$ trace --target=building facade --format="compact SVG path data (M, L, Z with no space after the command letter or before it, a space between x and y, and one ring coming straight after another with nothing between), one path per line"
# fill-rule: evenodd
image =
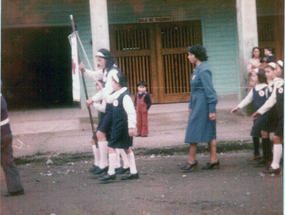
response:
M205 47L209 56L208 62L213 74L213 82L218 95L239 95L246 69L240 64L239 29L239 12L236 0L143 0L139 1L131 0L106 0L106 8L107 20L109 32L105 32L109 42L109 47L116 59L118 65L128 78L129 90L134 95L136 91L136 85L139 80L147 81L148 89L154 103L186 102L189 98L191 91L189 82L191 73L194 68L188 61L186 48L191 45L199 43ZM11 2L2 2L2 61L1 76L5 93L8 101L16 97L21 98L15 106L20 107L24 104L29 108L37 104L40 108L43 104L71 106L72 104L70 48L67 37L72 30L69 17L72 13L80 37L88 57L93 66L92 36L91 23L90 0L56 0L22 1L18 0ZM255 0L255 7L258 33L256 33L256 44L250 44L249 51L254 45L262 47L271 46L277 59L284 59L284 3L280 0ZM95 92L94 82L86 79L89 95ZM82 108L85 101L85 96L82 88ZM88 65L81 50L80 52L83 62ZM25 101L29 101L30 105Z

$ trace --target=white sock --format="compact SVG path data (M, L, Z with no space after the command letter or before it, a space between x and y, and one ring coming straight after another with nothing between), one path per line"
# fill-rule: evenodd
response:
M128 154L126 154L124 149L119 149L119 151L123 161L123 168L125 169L130 167L129 161L127 155Z
M137 172L135 161L134 153L132 152L128 154L127 155L129 161L130 167L130 173L132 174L136 174Z
M116 152L116 157L115 168L117 168L121 167L120 158L120 153L119 149L116 148L115 150Z
M99 148L96 147L96 145L92 145L92 148L94 156L94 164L95 166L99 166L100 160L100 155Z
M108 167L108 161L107 148L108 142L106 141L101 141L103 142L98 142L99 149L100 155L100 162L99 167L102 169L106 167L107 165Z
M115 173L116 158L117 157L116 153L113 153L109 154L109 163L108 174L110 175L114 175Z
M282 144L273 144L273 160L271 164L271 167L274 169L278 169L280 166L280 161L282 154Z

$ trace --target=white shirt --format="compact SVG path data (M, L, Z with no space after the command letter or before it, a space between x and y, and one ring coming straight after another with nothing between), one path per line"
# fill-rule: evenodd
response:
M241 108L242 108L248 105L249 104L253 101L253 89L251 89L247 96L239 103L238 107ZM264 83L261 84L258 84L254 87L256 91L258 91L262 89L268 85Z
M284 84L284 80L280 78L275 78L273 81L274 85L273 86L273 90L271 95L267 101L266 101L262 107L257 110L257 112L261 114L261 115L268 111L271 108L276 104L276 89L277 89L283 85Z

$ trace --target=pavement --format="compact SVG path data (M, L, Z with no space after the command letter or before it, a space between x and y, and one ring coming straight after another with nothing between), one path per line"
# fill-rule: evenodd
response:
M12 132L14 137L13 141L14 157L31 156L38 154L44 154L48 153L53 154L71 154L91 152L91 146L90 142L92 134L89 116L87 109L73 108L59 108L55 109L44 109L13 111L9 111L9 115ZM187 146L184 141L188 117L188 103L173 103L169 104L156 104L152 105L149 111L149 134L147 138L134 137L134 148L151 150L154 149L177 148ZM237 96L219 96L219 101L217 105L217 139L218 145L242 144L251 142L250 132L252 124L251 118L240 111L233 115L229 111L239 103ZM97 120L97 111L93 108L92 113L95 120L95 127Z

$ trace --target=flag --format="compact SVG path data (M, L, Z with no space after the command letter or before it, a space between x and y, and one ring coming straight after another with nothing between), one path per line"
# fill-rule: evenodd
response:
M73 101L80 102L80 80L79 71L78 52L77 39L76 32L73 33L68 36L68 37L71 47L71 54L72 60L71 58L72 66L72 87Z

